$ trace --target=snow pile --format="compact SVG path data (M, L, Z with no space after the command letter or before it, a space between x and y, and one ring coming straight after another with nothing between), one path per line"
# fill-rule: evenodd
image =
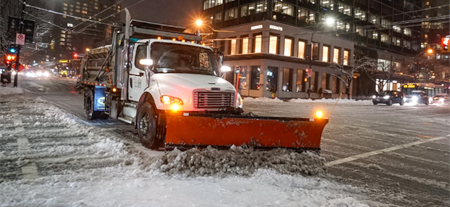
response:
M218 176L234 175L249 176L259 169L271 169L283 174L291 174L314 175L327 171L324 165L325 159L313 153L298 153L294 151L285 149L277 149L266 151L260 151L233 146L228 150L218 150L211 147L202 150L196 149L191 149L183 152L176 149L166 153L162 156L157 158L149 167L153 170L159 170L170 175L175 174L184 174L190 176L220 175Z
M284 101L277 98L274 99L265 97L256 98L250 97L245 97L243 100L244 104L246 102L272 102L279 103Z
M9 95L19 94L23 94L23 92L22 88L14 87L16 88L6 87L0 87L0 96Z
M265 97L257 98L249 97L247 97L243 99L244 103L249 102L260 102L269 103L267 102L276 103L280 103L284 102L293 103L318 103L331 104L335 104L338 99L291 99L287 101L284 101L277 98L274 99ZM371 101L372 100L363 100L343 99L339 99L338 104L353 105L373 105Z

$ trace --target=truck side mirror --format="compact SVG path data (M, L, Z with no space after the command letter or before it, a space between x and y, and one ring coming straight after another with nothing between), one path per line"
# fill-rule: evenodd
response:
M139 62L139 64L146 66L150 66L153 65L153 60L151 59L140 59Z

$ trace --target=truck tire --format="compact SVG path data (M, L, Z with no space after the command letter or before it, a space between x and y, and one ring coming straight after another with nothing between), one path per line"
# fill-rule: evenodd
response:
M154 109L150 103L145 103L141 108L139 111L137 119L137 125L138 133L140 140L141 144L145 147L152 149L157 149L161 146L163 141L157 138L157 116Z
M102 112L94 111L94 97L93 90L91 89L87 89L87 87L84 91L84 106L86 118L89 120L92 120L98 118L98 117L101 113Z

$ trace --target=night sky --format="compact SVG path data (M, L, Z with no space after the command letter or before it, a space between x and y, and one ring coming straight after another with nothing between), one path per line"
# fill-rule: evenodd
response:
M203 0L145 0L141 3L137 3L143 0L116 0L122 7L126 7L129 9L132 19L137 19L152 22L168 24L187 27L193 26L194 21L195 17L199 16L202 10L202 4ZM121 14L121 20L124 21L124 11ZM131 6L136 3L136 5Z

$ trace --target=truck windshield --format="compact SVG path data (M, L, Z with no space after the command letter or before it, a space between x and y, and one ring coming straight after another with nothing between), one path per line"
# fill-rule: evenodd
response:
M152 70L157 73L181 73L204 74L208 75L219 76L218 66L214 54L211 50L200 47L194 46L184 45L169 43L162 43L156 42L152 44L151 51L151 59L155 62L154 66Z

